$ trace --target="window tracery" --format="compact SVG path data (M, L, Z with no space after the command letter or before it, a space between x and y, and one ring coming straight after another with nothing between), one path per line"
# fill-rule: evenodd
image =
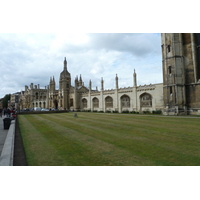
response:
M99 99L95 97L94 99L93 97L93 108L99 108Z
M121 101L122 109L124 107L129 108L130 106L130 97L126 95L125 95L121 97Z
M84 99L82 99L82 102L83 108L87 108L87 101L84 97Z
M141 96L140 100L141 102L141 106L144 107L151 107L152 105L152 96L150 94L146 93L142 95Z
M105 98L106 109L107 108L113 108L113 101L112 97L109 96Z

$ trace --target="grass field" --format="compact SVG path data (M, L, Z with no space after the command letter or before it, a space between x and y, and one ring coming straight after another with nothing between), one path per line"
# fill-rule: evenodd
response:
M19 123L25 149L28 165L33 166L195 166L200 165L200 118L154 116L124 114L78 113L78 118L74 118L73 113L62 113L60 114L45 114L19 115Z

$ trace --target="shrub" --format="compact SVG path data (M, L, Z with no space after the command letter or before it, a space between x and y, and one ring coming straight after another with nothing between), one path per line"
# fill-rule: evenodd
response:
M91 112L91 110L89 108L88 110L86 109L87 110L82 110L82 112Z
M98 113L104 113L104 111L98 111Z
M114 113L120 113L116 110L114 111L112 112Z
M143 110L143 114L148 114L152 113L148 110L144 111Z
M160 110L155 110L157 111L152 111L153 114L162 114L162 111Z
M129 113L129 111L127 110L123 110L122 113Z

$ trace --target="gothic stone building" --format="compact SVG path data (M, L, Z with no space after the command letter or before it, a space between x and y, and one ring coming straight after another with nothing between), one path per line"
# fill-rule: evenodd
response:
M55 81L52 77L48 87L44 89L40 89L40 85L34 87L32 83L29 88L25 85L25 91L21 94L20 105L21 108L31 108L35 107L50 108L73 110L91 110L104 111L108 110L121 112L125 110L141 112L145 110L153 111L162 109L164 114L174 115L181 114L200 114L200 33L161 33L162 48L163 83L150 85L137 86L136 75L135 70L133 74L133 86L126 88L119 88L117 74L115 80L115 89L108 90L104 90L103 78L101 81L101 90L92 90L92 82L90 81L88 88L83 85L82 78L78 79L76 76L74 86L71 85L71 76L67 69L67 62L65 58L64 63L64 70L60 73L59 89L55 90Z
M85 87L82 80L81 75L80 78L76 77L74 83L74 87L71 83L71 76L67 69L67 62L65 57L64 64L64 68L60 75L59 84L59 88L60 89L56 90L56 85L54 77L50 79L49 86L44 89L40 89L39 85L34 86L32 82L29 89L28 86L25 86L25 90L22 94L20 100L20 109L29 108L39 107L44 108L64 110L71 110L78 111L76 110L107 111L116 111L120 112L125 111L133 111L140 112L145 111L162 110L163 106L163 84L154 84L139 86L137 86L137 80L136 74L134 69L133 78L133 86L125 88L118 88L118 77L116 74L115 83L115 89L104 90L104 82L102 77L101 82L101 89L92 90L92 81L89 82L89 87Z
M164 114L200 114L200 33L161 33L162 43L162 55L163 77L163 90L164 110Z

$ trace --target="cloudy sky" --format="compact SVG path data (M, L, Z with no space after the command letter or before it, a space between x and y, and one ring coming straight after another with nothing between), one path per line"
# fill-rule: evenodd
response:
M198 32L191 27L199 27L193 25L192 20L189 20L187 15L182 15L188 8L187 4L183 4L181 8L181 20L178 21L173 19L177 17L177 11L176 6L180 7L179 2L175 2L171 0L166 4L164 9L162 4L157 4L157 1L139 1L133 3L131 0L118 1L111 0L107 1L103 0L99 1L87 0L83 1L79 0L68 1L62 0L51 1L41 0L28 1L24 0L9 0L1 2L0 25L0 98L9 93L21 92L26 84L30 87L30 83L39 84L43 88L49 84L50 77L54 76L56 81L56 88L58 88L59 75L63 68L63 61L65 56L68 63L68 70L71 74L72 82L72 86L76 76L81 74L86 87L91 79L93 88L100 87L100 81L103 76L105 89L111 89L115 87L114 79L117 73L119 80L119 87L127 87L133 85L133 73L135 68L137 75L137 81L139 85L158 83L162 83L162 75L161 38L160 33L165 32L189 32ZM193 18L198 19L198 8L197 6L192 9L192 14ZM170 15L164 13L170 9ZM190 23L184 24L188 19Z
M30 86L30 83L39 84L42 89L49 84L50 77L54 76L56 81L56 88L59 88L59 75L63 68L64 57L66 57L68 70L71 74L72 82L74 86L74 80L76 76L81 74L84 85L88 87L91 78L93 88L100 87L100 81L103 76L105 89L111 89L115 87L115 76L118 75L119 81L119 87L127 87L133 85L133 73L135 68L137 75L137 81L139 85L162 82L161 41L161 37L159 33L110 33L93 33L89 34L83 33L58 33L54 34L44 33L0 33L0 81L1 85L0 92L0 97L3 97L5 94L19 92L24 89L25 84Z

